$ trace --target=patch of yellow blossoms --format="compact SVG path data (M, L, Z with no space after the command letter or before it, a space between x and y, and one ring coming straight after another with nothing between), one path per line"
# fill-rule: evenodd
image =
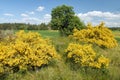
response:
M67 53L67 58L71 59L72 60L76 63L80 65L80 66L84 66L96 68L100 69L101 68L106 68L109 64L109 59L104 57L103 55L102 57L102 55L98 57L92 48L91 45L82 45L78 44L70 43L68 47L65 52Z
M90 43L94 43L100 46L101 47L112 48L117 46L118 45L115 39L114 40L114 36L110 30L106 27L105 26L103 22L102 23L98 24L100 25L94 26L90 24L88 24L86 29L80 30L80 31L76 29L74 29L73 35L71 35L72 38L76 40Z
M55 49L49 42L49 40L42 39L40 35L38 34L40 33L31 32L25 33L24 31L20 31L15 34L15 36L16 38L9 42L9 40L10 39L6 38L8 40L4 42L0 42L0 73L7 71L7 69L12 69L12 70L16 69L21 70L26 70L31 69L36 67L40 67L44 65L47 65L51 59L54 59L58 57L57 53L56 55L56 51ZM7 42L9 43L6 43Z

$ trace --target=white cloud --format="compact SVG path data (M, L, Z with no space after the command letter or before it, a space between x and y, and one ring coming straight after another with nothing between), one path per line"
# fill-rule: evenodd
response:
M24 21L39 21L39 19L34 17L29 18L31 17L27 18L23 18Z
M88 11L90 12L76 14L80 19L86 23L91 22L94 24L92 25L97 25L98 24L102 21L104 21L108 27L120 27L120 13L105 12L99 11ZM44 23L42 22L46 23L50 22L51 18L51 15L49 14L43 14L45 15L38 17L40 18L36 17L40 15L37 15L37 12L36 15L31 15L36 13L33 11L29 12L26 12L20 15L22 16L22 17L18 19L17 18L13 19L13 17L4 18L0 18L0 22L4 22L2 23L7 22L21 22L26 23L37 24ZM5 13L7 14L3 14L6 16L15 16L13 14ZM45 8L41 9L41 12L43 9Z
M4 18L0 18L0 23L13 23L17 22L19 23L22 22L18 19L12 18L6 18L8 19Z
M39 11L43 11L45 8L46 7L40 6L35 10Z
M3 14L6 16L10 16L11 17L15 15L8 13Z
M29 17L29 15L22 13L21 16L24 17Z
M46 19L51 19L51 15L49 14L45 14L44 17Z
M24 19L23 17L21 21L24 23L28 23L35 24L40 24L42 22L39 18L33 17L25 17Z
M35 14L35 12L33 11L29 12L27 13L29 14Z
M105 22L107 26L112 27L116 27L120 26L120 13L113 13L109 12L95 11L91 11L86 13L83 13L75 14L86 23L91 22L95 25L101 23L99 22L104 21Z
M51 18L51 15L49 14L45 14L44 16L44 20L42 20L46 23L50 22Z

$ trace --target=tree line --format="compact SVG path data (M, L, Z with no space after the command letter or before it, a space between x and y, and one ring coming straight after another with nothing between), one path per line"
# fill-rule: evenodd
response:
M57 28L51 27L51 23L45 24L46 23L37 24L39 25L35 24L31 24L27 23L29 24L23 23L1 23L0 26L0 30L51 30L52 29L53 30ZM109 29L114 30L119 30L120 32L120 27L109 27Z
M36 25L38 24L31 24L27 23L29 24L23 23L1 23L0 26L0 30L47 30L51 29L50 23L47 24L43 23Z
M120 31L120 27L110 27L108 28L114 31L116 30L119 31Z

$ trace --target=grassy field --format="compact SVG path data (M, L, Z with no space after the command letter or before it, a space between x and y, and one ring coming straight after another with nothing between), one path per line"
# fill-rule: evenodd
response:
M36 32L40 33L42 37L47 38L56 38L60 36L58 31L56 30L31 30L29 31ZM26 32L28 32L27 30Z
M6 75L5 78L0 78L0 80L120 80L120 32L118 31L114 31L113 34L114 34L116 39L117 39L119 45L115 48L109 49L101 49L100 47L96 46L94 46L94 50L99 54L102 54L107 57L111 60L111 62L108 68L108 71L104 72L106 71L103 72L100 70L86 69L88 70L81 69L77 67L72 68L69 63L66 63L66 58L63 56L65 55L64 50L67 48L68 44L72 41L69 38L65 37L60 37L59 32L57 31L36 31L34 32L38 32L45 38L49 38L53 41L52 42L56 49L57 53L61 55L62 59L59 60L52 63L47 67L41 68L40 70L34 71L21 72L13 73L15 74ZM73 64L72 66L74 66Z
M116 39L120 42L120 31L113 31L113 35L114 34Z

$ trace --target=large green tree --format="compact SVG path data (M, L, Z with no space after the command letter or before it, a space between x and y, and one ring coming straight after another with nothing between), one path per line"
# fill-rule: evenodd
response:
M75 12L73 11L73 7L65 5L60 5L62 6L57 6L57 7L52 9L52 14L51 12L52 17L51 22L51 28L57 30L59 30L61 34L61 35L66 36L70 35L70 33L71 35L74 28L81 29L85 27L84 23L81 21L80 20L76 15L75 17Z

